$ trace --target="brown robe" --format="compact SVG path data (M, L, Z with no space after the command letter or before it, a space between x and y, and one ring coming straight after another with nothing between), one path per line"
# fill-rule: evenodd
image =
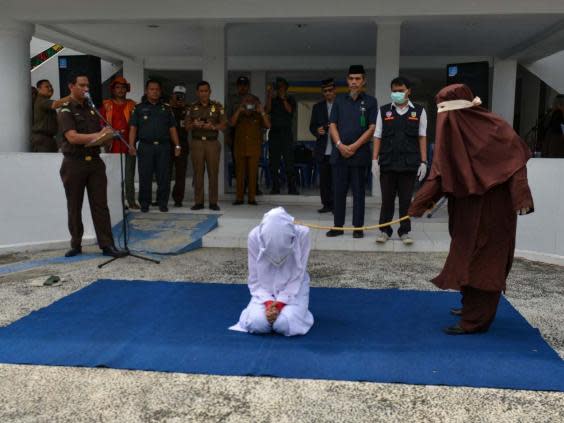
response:
M517 210L532 205L532 197L527 183L526 168L522 168L506 182L489 190L483 195L476 195L460 198L448 195L449 232L452 240L448 257L442 271L432 282L439 288L460 290L466 286L492 292L504 291L506 287L506 279L512 265L515 246L517 215ZM438 178L425 183L419 191L408 212L412 216L422 215L436 201L443 196L440 179Z
M441 289L456 289L462 292L462 312L459 326L467 333L483 331L488 329L495 316L501 292L505 290L507 277L513 263L516 235L517 213L523 209L533 212L533 201L527 180L526 163L531 155L526 145L509 124L500 117L476 105L471 107L439 113L437 120L436 145L431 172L427 181L419 191L408 212L409 216L420 216L444 195L448 198L449 229L451 240L450 250L442 272L431 281ZM473 100L473 94L466 85L456 84L443 88L437 95L437 104L454 100Z

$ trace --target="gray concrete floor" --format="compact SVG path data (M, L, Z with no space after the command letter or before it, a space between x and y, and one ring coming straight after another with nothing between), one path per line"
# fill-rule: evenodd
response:
M564 394L560 393L349 382L230 377L62 367L0 365L0 422L318 422L416 422L564 422ZM128 258L98 271L96 260L73 264L50 266L0 277L0 325L6 325L101 278L132 279L242 283L246 276L246 252L241 249L202 249L191 253L165 259L160 266ZM312 251L309 268L313 286L417 289L434 290L428 280L440 271L445 254ZM517 260L509 279L507 297L532 325L539 328L547 341L564 357L564 268ZM31 287L29 280L39 275L59 274L67 281L59 287ZM61 255L61 250L0 257L0 264L27 259Z

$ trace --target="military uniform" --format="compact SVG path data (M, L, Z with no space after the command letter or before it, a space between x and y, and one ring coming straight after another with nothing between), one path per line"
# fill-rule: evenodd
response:
M160 208L167 208L170 191L170 166L171 144L170 129L176 126L175 118L169 105L162 102L152 103L146 100L134 107L129 126L138 128L137 135L138 145L137 150L139 177L139 202L142 210L148 209L151 203L153 174L156 174L157 184L157 203Z
M66 133L70 130L75 130L80 134L91 134L101 131L100 120L87 104L71 100L70 102L64 103L59 114L59 126L64 136L61 147L64 157L60 171L61 178L63 183L67 200L68 218L68 224L71 237L71 248L80 250L84 230L81 215L85 188L87 192L93 221L99 247L103 249L114 246L110 216L107 200L107 180L104 163L100 157L100 147L87 148L83 145L71 144L66 138Z
M34 103L33 121L31 138L32 150L34 152L58 152L58 147L55 138L58 130L57 113L52 107L54 101L39 94Z
M175 118L181 149L181 152L179 156L175 156L173 148L171 151L171 162L174 166L174 186L172 190L172 197L175 203L182 203L185 193L186 174L187 168L189 151L188 134L185 128L185 121L188 110L188 107L171 107Z
M204 204L204 174L207 167L209 186L209 202L210 206L217 206L218 200L218 179L221 145L218 139L219 131L199 128L193 128L192 131L191 143L192 161L194 173L195 205L200 206ZM190 105L186 120L189 123L199 119L199 120L210 123L214 125L220 125L226 122L226 118L223 106L218 102L209 100L211 101L205 106L198 100Z
M250 113L241 112L235 128L234 151L236 175L236 200L242 203L245 189L245 178L248 182L248 202L251 204L255 203L257 183L258 164L260 159L264 124L263 116L257 110Z

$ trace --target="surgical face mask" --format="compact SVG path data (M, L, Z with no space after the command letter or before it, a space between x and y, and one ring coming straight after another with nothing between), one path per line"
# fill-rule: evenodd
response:
M392 92L391 95L391 100L396 104L401 104L405 103L406 99L406 94L403 92Z

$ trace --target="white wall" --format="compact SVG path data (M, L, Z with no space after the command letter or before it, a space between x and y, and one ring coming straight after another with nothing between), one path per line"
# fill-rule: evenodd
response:
M535 212L529 215L518 217L517 244L518 255L526 257L543 259L539 254L551 256L560 264L564 263L564 183L564 159L539 159L530 160L527 167L529 183L535 205Z
M20 251L30 247L63 242L67 245L70 239L67 224L67 216L66 199L59 172L63 154L47 153L0 153L0 180L4 181L0 190L1 205L0 210L0 251ZM120 180L119 155L103 155L108 179L108 200L113 225L121 221ZM94 240L94 232L87 197L85 194L83 220L85 229L84 240Z

